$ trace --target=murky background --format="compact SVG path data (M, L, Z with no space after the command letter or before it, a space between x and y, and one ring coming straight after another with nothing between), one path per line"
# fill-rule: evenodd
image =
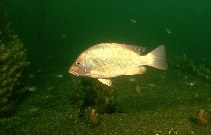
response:
M21 106L18 114L22 111L29 119L35 115L38 119L52 110L59 112L54 113L56 119L52 121L52 125L46 127L46 132L40 126L42 133L63 133L62 129L66 129L70 133L106 133L110 134L119 133L129 125L128 130L135 129L131 132L137 134L141 133L146 134L165 134L169 133L180 134L188 133L196 134L200 133L209 135L210 129L206 127L198 125L195 117L200 109L204 108L210 119L211 107L210 101L211 91L210 80L206 81L206 76L197 75L195 70L190 73L186 71L190 68L187 61L194 60L194 66L201 71L199 65L203 65L210 70L211 64L211 1L207 0L200 1L196 0L117 0L113 1L107 0L38 0L34 1L24 0L3 1L3 8L7 13L8 20L12 23L12 27L18 35L27 50L30 70L28 74L32 74L34 76L30 83L36 90L28 95L27 99ZM76 119L72 117L75 108L71 106L67 93L72 90L70 76L68 72L69 67L81 52L91 46L103 42L112 42L130 44L145 46L149 51L161 44L165 44L167 49L167 56L170 67L169 71L163 72L152 69L143 75L137 76L131 80L126 77L120 78L115 89L121 111L110 114L100 114L102 120L97 128L90 128L86 122L86 116ZM22 126L20 123L11 126L5 121L5 132L14 127L19 127L15 133L24 133L32 134L29 130L34 123ZM135 90L140 81L143 92L140 96ZM176 63L171 60L179 56L183 57ZM12 121L22 118L24 116L13 116ZM35 119L42 125L46 120ZM76 123L72 122L68 125L64 126L69 121L76 121ZM178 64L179 62L179 67L176 66L176 70L171 68ZM49 118L47 123L51 123L51 118ZM183 124L177 123L180 119ZM123 85L129 82L128 86ZM211 75L207 73L209 78Z

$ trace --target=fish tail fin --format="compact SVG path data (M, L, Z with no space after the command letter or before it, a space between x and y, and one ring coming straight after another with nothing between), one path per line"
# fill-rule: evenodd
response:
M149 61L148 65L162 70L167 70L168 67L166 59L166 49L164 45L161 45L159 46L155 49L149 53L147 55Z

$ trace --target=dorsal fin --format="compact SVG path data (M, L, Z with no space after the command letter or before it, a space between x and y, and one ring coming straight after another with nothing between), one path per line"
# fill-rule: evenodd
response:
M130 50L139 54L143 54L145 52L146 48L141 46L127 45L123 44L124 47Z
M89 49L104 48L105 48L112 45L115 46L117 46L125 48L139 54L143 54L145 52L146 48L141 46L128 45L124 44L114 43L102 43L95 45L89 48Z

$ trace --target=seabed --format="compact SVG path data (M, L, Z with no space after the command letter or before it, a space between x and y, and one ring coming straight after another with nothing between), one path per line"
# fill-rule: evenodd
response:
M117 105L120 111L112 113L101 113L98 117L99 120L98 125L91 126L86 116L75 116L76 109L71 104L67 93L70 91L70 76L65 69L59 71L66 71L62 73L56 71L52 74L62 74L64 77L57 77L51 74L53 72L46 72L43 70L35 75L33 78L34 85L38 88L34 91L29 91L28 97L18 107L16 114L10 117L0 119L0 135L17 134L26 135L47 134L87 134L135 134L152 135L175 134L181 134L206 135L211 134L211 128L209 126L204 126L198 123L197 119L197 115L200 109L204 109L207 114L208 121L210 120L211 108L211 83L201 79L193 75L175 69L171 69L164 71L148 68L148 70L145 74L133 76L130 82L131 76L126 76L115 78L113 82L118 101ZM137 90L137 84L139 88Z

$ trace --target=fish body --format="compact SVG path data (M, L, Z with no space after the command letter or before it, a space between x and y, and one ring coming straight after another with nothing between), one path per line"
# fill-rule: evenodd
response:
M69 73L79 76L86 76L94 78L98 78L98 80L105 84L109 86L111 86L112 82L109 78L115 77L123 75L128 75L143 74L146 70L145 66L148 65L156 68L165 70L167 67L165 47L164 45L161 45L151 52L145 55L143 55L145 48L143 47L131 45L122 44L114 43L102 43L93 46L82 52L70 68Z

